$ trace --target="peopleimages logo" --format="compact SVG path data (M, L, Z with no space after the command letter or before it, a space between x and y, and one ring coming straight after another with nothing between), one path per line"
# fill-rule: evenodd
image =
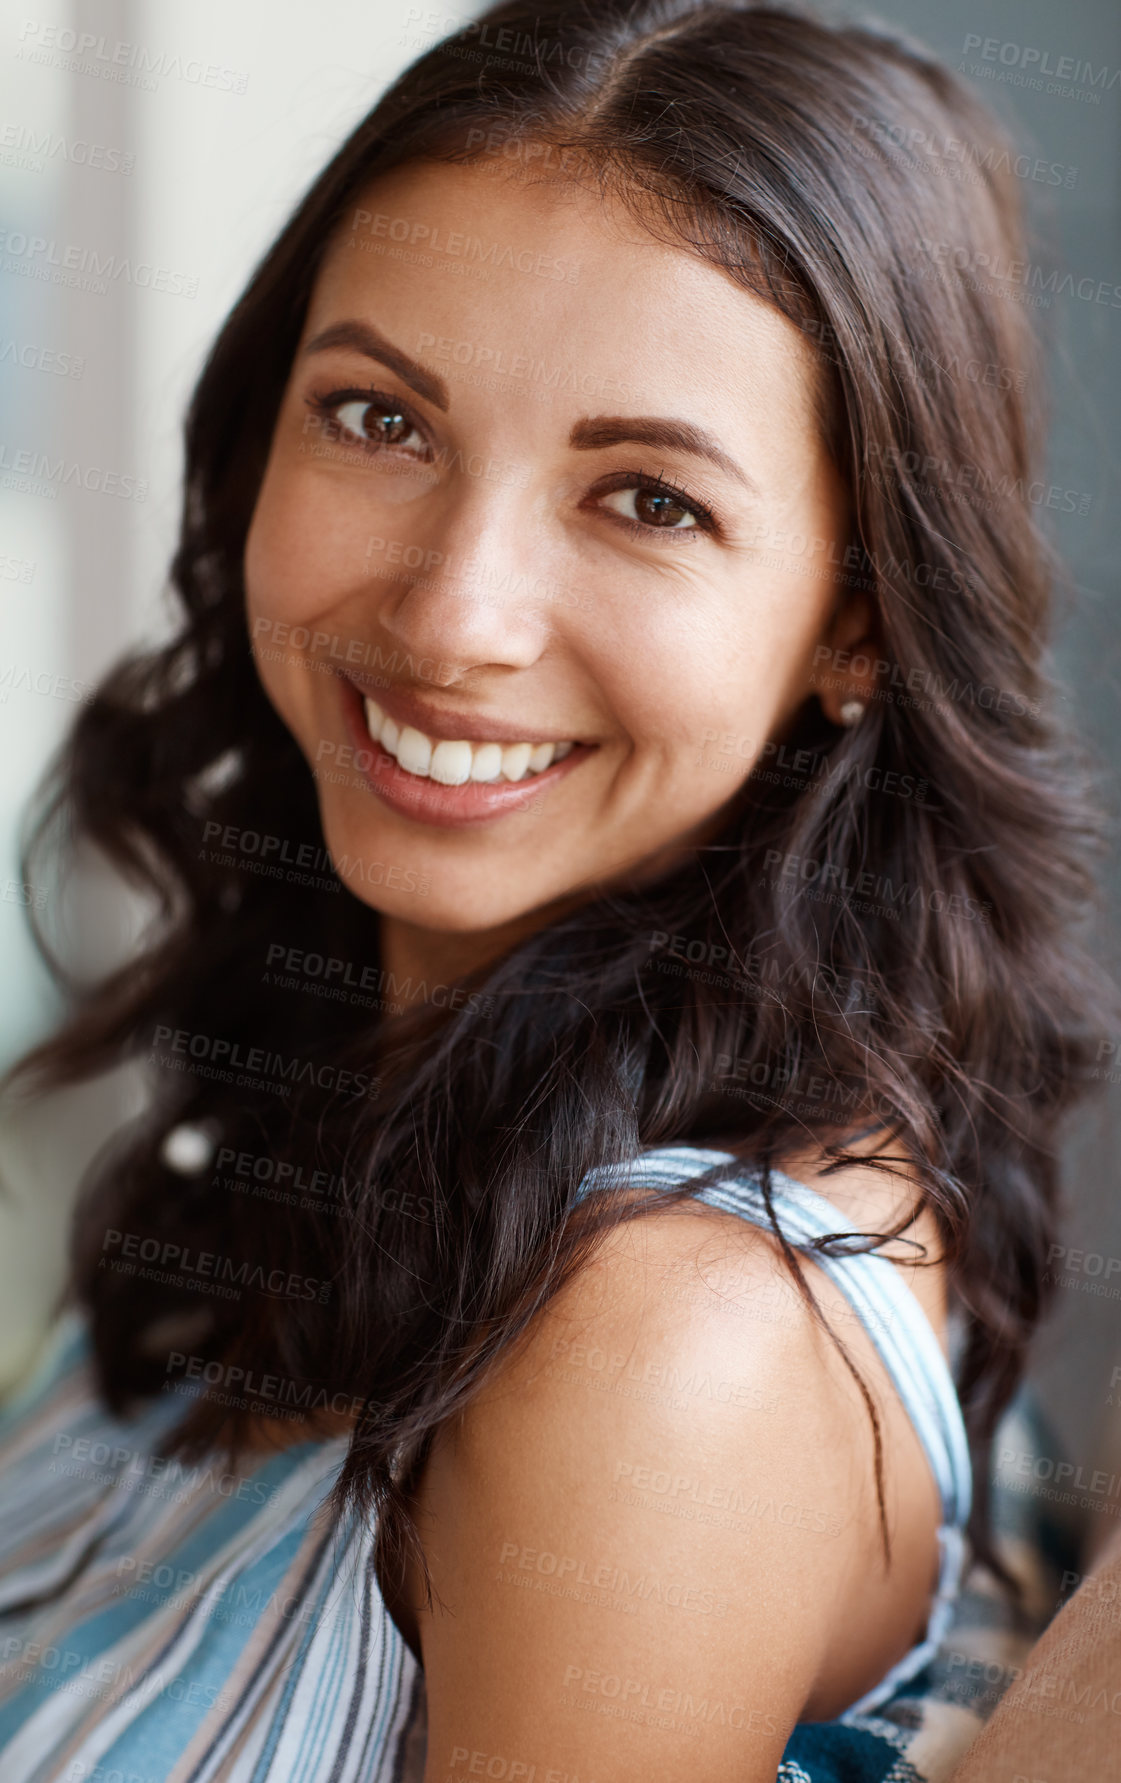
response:
M85 358L29 342L17 342L14 338L8 337L0 340L0 364L17 364L26 369L75 378L79 378L84 374Z
M276 1267L266 1272L264 1266L216 1252L192 1250L191 1246L107 1227L103 1235L99 1268L118 1268L119 1273L133 1274L147 1279L172 1280L176 1286L217 1286L227 1291L227 1297L240 1298L240 1289L248 1287L275 1298L295 1298L328 1302L332 1283Z
M0 158L6 164L34 171L42 171L47 161L59 159L98 170L131 174L134 169L134 155L129 151L53 133L49 129L20 123L10 123L0 127Z
M195 298L198 288L198 278L112 253L99 254L97 250L74 243L60 244L57 240L16 230L0 230L0 255L6 256L4 270L50 282L63 283L105 294L110 284L121 282L175 296Z
M147 500L148 480L94 466L84 466L63 457L52 458L49 453L27 448L14 448L0 440L0 472L4 486L21 486L21 481L35 486L34 491L56 500L59 488L78 488L138 502Z
M26 692L61 699L69 703L90 703L96 691L92 683L85 683L68 676L47 671L35 671L25 665L9 664L0 669L0 704L7 704L10 692Z
M853 897L878 900L877 910L897 920L900 911L917 903L934 914L951 916L984 923L991 919L991 901L981 902L963 893L946 891L939 887L899 880L867 870L857 873L835 862L767 849L764 855L764 867L775 874L768 883L773 888L796 894L807 886L819 888L826 902L843 901ZM793 881L788 889L785 881Z
M578 263L570 264L560 257L543 251L537 252L460 230L448 231L423 219L398 216L356 208L353 214L351 244L366 245L375 237L424 250L426 265L432 264L431 255L443 255L450 261L486 268L515 270L556 282L578 282L580 268Z
M976 250L960 244L920 237L915 243L927 263L918 272L919 277L937 277L958 282L963 288L988 291L1038 306L1049 307L1054 296L1066 296L1112 308L1121 308L1121 284L1087 275L1076 278L1072 272L1024 260L1010 259L998 251Z
M970 33L963 39L962 54L979 53L983 63L995 64L1026 77L1023 83L1042 91L1042 81L1037 77L1053 77L1054 84L1046 90L1055 91L1064 83L1107 91L1117 86L1121 79L1121 69L1111 69L1107 63L1096 68L1091 62L1068 55L1055 56L1052 50L1022 45L1010 40L1005 41ZM1000 78L995 68L983 70L986 78ZM1098 103L1098 94L1086 96Z
M154 90L161 79L178 79L188 84L242 95L247 91L248 73L173 51L154 50L142 43L108 39L103 35L25 18L19 37L16 59L62 67L68 72L88 73Z
M305 1414L318 1411L357 1419L363 1412L367 1403L362 1396L281 1375L258 1374L254 1370L197 1355L172 1350L166 1355L165 1374L177 1377L163 1382L164 1390L176 1388L184 1381L201 1382L205 1388L217 1388L226 1393L237 1393L243 1402L264 1401ZM191 1396L220 1399L219 1394L208 1394L199 1389ZM272 1487L269 1494L274 1496L278 1488Z
M288 1057L259 1046L244 1047L238 1042L160 1024L154 1029L152 1063L175 1068L195 1070L196 1074L233 1082L277 1080L277 1093L286 1094L292 1084L310 1085L340 1094L375 1100L380 1092L380 1082L363 1072L352 1072L328 1063L319 1064L296 1057ZM246 1075L235 1080L236 1071Z

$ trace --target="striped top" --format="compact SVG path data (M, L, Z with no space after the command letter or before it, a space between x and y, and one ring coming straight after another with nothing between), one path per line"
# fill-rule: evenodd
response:
M348 1447L346 1436L293 1446L235 1475L218 1459L193 1465L157 1457L158 1438L183 1410L175 1394L153 1399L129 1418L110 1415L96 1394L84 1318L72 1310L59 1319L32 1376L0 1412L0 1777L11 1783L415 1783L424 1775L425 1709L421 1670L383 1603L374 1571L372 1530L353 1518L331 1525L323 1505ZM942 1498L941 1575L925 1639L844 1717L866 1713L922 1668L944 1631L959 1586L970 1495L969 1457L952 1376L928 1320L894 1265L881 1256L824 1257L814 1253L868 1329L916 1425ZM628 1171L629 1181L679 1183L727 1165L727 1181L701 1183L695 1192L707 1205L768 1225L758 1187L726 1153L676 1147L646 1154ZM849 1228L844 1216L813 1190L775 1174L772 1197L785 1234L796 1245ZM612 1185L619 1173L600 1170L583 1183L581 1193Z

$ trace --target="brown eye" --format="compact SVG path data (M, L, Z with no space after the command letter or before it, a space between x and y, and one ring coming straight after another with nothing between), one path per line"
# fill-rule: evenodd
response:
M424 443L412 420L407 416L391 407L363 399L353 399L337 405L335 412L338 424L343 432L351 434L368 446L396 446L408 443L420 449Z
M634 508L637 519L656 527L679 527L682 522L691 518L691 511L673 497L654 490L646 489L635 492Z
M399 443L406 438L411 430L411 423L404 415L380 412L371 407L365 414L364 423L368 431L376 438L379 432L384 443L391 444Z
M610 493L603 498L604 505L633 524L658 530L683 532L697 530L701 524L697 510L688 506L681 498L669 491L650 485L633 484Z

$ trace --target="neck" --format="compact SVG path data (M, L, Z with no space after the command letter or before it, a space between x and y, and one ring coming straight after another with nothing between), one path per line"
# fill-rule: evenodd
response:
M396 985L409 987L403 998L398 990L394 995L409 1005L423 1000L437 984L451 986L468 974L492 964L546 919L542 912L485 931L445 931L426 928L394 916L382 915L380 929L381 963Z
M656 882L677 867L694 850L718 836L725 817L718 812L704 823L638 862L612 880L583 885L545 905L527 911L505 923L483 930L452 931L427 928L397 916L383 914L380 920L381 964L399 984L412 982L420 988L452 984L469 973L493 964L521 940L607 889L632 890ZM424 1000L412 992L404 999L409 1004Z

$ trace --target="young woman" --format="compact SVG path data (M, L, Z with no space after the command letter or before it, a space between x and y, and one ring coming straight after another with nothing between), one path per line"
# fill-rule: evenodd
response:
M656 1780L816 1778L918 1677L952 1614L966 1541L985 1554L988 1444L1021 1373L1056 1217L1055 1134L1087 1071L1091 976L1071 935L1086 895L1082 818L1042 671L1050 572L1031 493L1039 436L1011 158L984 113L914 47L766 7L536 0L505 5L416 62L338 151L265 258L212 350L189 413L177 636L115 671L76 725L52 809L159 901L140 956L95 989L27 1069L59 1082L137 1053L151 1064L152 1107L100 1164L76 1221L72 1300L50 1354L7 1415L0 1734L7 1778Z

